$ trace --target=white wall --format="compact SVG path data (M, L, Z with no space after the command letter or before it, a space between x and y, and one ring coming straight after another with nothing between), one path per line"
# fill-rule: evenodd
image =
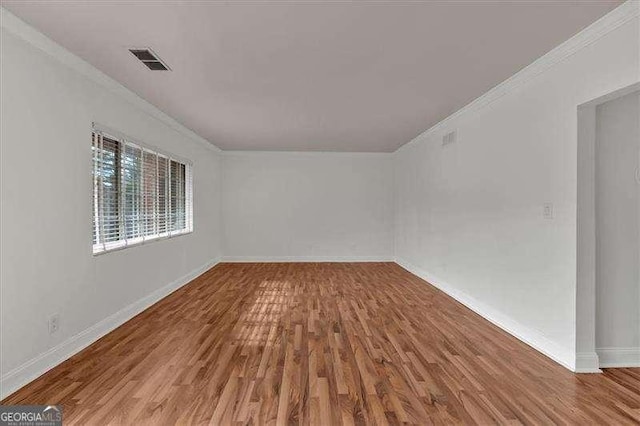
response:
M226 260L393 260L393 170L392 157L386 154L324 153L277 153L225 152L223 164L223 194L224 252Z
M12 390L98 335L163 294L163 288L171 283L178 285L216 260L221 255L219 171L220 155L196 137L120 86L31 29L3 10L3 25L1 37L1 223L2 227L1 276L1 348L2 396ZM94 257L92 253L91 165L90 136L94 121L164 150L192 160L194 165L194 233ZM50 336L47 324L49 315L60 313L60 330ZM55 54L54 58L27 41L23 37Z
M540 65L525 71L484 98L417 138L395 154L263 153L225 153L223 157L192 133L25 26L10 24L16 20L3 10L1 49L2 107L1 146L1 351L2 395L110 327L164 294L167 285L179 285L224 253L230 260L385 260L394 257L394 227L396 259L526 341L572 368L575 360L576 250L576 105L640 80L638 15L618 27L612 24L592 32ZM91 255L90 128L93 120L194 162L195 233L96 257ZM46 319L54 313L61 314L61 329L50 337ZM457 128L458 143L441 147L442 133ZM555 203L554 220L542 219L542 203Z
M640 92L635 92L600 105L596 109L596 260L596 347L602 366L610 366L612 361L624 364L623 353L635 354L635 362L628 358L629 366L640 366L640 213L639 209L640 195L640 185L636 180L635 172L640 166L638 157L640 149Z
M406 145L395 154L396 208L396 258L408 268L429 279L477 311L568 367L575 366L577 143L577 105L640 80L638 4L624 4L625 15L614 14L553 51L472 104ZM458 142L442 147L442 134L454 129L458 132ZM543 219L544 203L554 203L554 219Z

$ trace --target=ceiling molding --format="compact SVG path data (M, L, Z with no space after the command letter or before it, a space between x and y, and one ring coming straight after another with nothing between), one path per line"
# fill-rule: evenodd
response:
M20 38L77 72L114 94L122 98L134 106L191 140L215 152L222 152L219 148L183 125L132 91L57 43L4 8L0 6L0 27Z
M640 0L628 0L569 39L550 51L490 90L436 124L396 150L398 152L427 138L433 133L444 130L458 118L465 114L472 113L482 109L507 94L515 90L542 73L626 23L640 16Z
M330 156L339 157L384 157L391 156L393 152L365 152L343 151L266 151L238 150L224 150L220 153L225 157L239 158L256 157L270 157L287 158L324 157Z

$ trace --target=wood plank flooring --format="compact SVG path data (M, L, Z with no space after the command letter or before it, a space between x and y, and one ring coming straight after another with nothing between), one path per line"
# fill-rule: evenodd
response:
M640 424L640 369L616 369L597 375L575 375L507 334L441 292L392 263L311 263L303 264L220 264L59 366L4 400L3 404L63 404L65 424L317 424L581 424Z

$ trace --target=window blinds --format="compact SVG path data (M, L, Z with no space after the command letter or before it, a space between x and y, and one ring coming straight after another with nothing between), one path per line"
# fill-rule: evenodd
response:
M123 138L115 137L94 127L92 138L93 168L93 254L142 243L146 241L188 233L193 230L192 191L192 169L191 165L150 149L137 145Z

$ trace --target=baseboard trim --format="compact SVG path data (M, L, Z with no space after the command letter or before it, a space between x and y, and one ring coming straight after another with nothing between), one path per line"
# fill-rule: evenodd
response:
M0 400L5 398L32 381L77 353L167 296L219 263L220 259L218 258L204 264L161 288L131 304L63 342L8 372L0 378Z
M599 364L600 368L627 368L640 367L640 347L622 348L609 347L605 348L598 348L596 349L600 362Z
M394 257L376 256L292 256L226 256L222 258L222 262L233 263L297 263L302 262L319 263L334 262L338 263L359 262L394 262Z
M585 352L581 353L576 353L576 362L575 373L600 373L602 372L599 367L600 363L599 358L596 352Z
M575 371L575 353L555 343L538 331L522 324L499 311L483 303L461 291L457 290L452 286L405 260L398 257L395 262L400 266L406 270L431 284L492 323L571 371Z

